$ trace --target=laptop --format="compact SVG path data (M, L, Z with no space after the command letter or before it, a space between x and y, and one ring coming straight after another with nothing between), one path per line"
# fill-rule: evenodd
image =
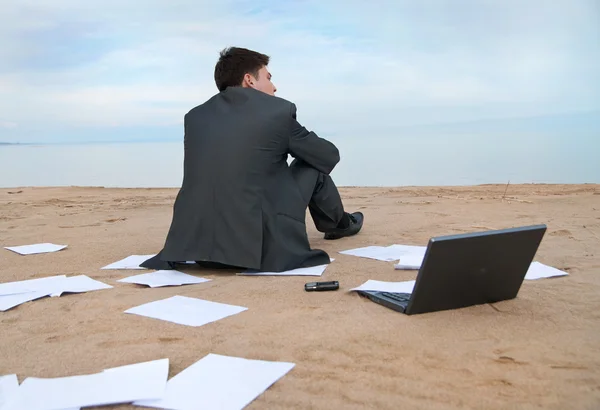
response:
M409 315L455 309L477 305L497 302L516 298L526 274L547 229L547 225L542 224L507 229L434 237L429 240L423 260L418 273L412 293L395 293L375 291L358 291L359 294L377 303L399 312Z

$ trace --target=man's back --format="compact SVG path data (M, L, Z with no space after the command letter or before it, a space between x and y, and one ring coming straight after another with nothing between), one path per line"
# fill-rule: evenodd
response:
M162 255L172 260L186 260L207 261L256 269L282 269L300 264L314 255L323 263L328 263L328 256L320 251L306 252L307 241L305 230L306 207L287 164L288 153L294 145L290 140L295 114L294 105L287 101L249 88L231 87L192 110L185 116L185 135L184 180L175 205L173 223ZM339 159L337 148L329 142L314 135L312 139L319 165L328 161L320 157L329 156L332 169ZM297 258L286 256L281 266L274 260L279 259L274 253L286 254L291 253L298 247ZM265 258L275 261L265 267ZM300 237L294 238L296 232L304 232Z
M230 190L239 195L251 188L251 194L255 194L254 189L268 184L268 177L287 162L287 137L289 133L291 102L250 89L235 87L218 94L203 104L191 110L185 117L185 137L184 188L189 178L195 187L199 180L219 190Z

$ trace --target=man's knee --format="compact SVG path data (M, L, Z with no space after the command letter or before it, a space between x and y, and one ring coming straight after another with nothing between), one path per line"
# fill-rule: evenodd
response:
M319 171L303 161L294 160L290 166L292 175L301 193L307 204L315 190L315 189L320 181L322 183L323 174Z

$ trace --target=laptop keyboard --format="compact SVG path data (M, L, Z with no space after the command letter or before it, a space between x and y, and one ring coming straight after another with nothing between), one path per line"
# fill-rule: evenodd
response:
M398 302L407 302L410 300L411 294L399 293L382 292L381 295L394 300Z

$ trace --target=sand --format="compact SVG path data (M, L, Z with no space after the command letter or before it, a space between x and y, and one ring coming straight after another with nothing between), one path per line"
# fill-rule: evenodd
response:
M176 189L34 188L0 189L0 246L10 246L43 242L66 244L70 247L57 253L23 256L0 248L0 283L59 274L84 274L114 286L107 290L36 300L0 314L0 374L16 373L21 381L27 376L54 377L97 372L106 368L168 357L171 377L209 353L292 362L297 366L258 398L247 408L499 409L600 409L600 185L510 185L488 185L471 187L341 188L347 209L363 211L367 220L363 231L355 237L326 242L309 221L309 236L314 247L327 250L337 260L328 267L321 280L339 280L339 292L308 293L302 290L309 277L242 277L229 273L189 268L184 271L214 280L204 284L153 289L115 281L141 271L106 271L99 268L132 254L153 254L161 249L170 221ZM535 260L570 272L567 277L524 282L517 299L494 304L414 316L400 314L366 300L348 290L370 279L393 281L414 279L416 272L393 270L393 264L338 254L342 250L369 245L409 244L424 245L433 236L541 223L549 227ZM126 308L177 294L249 307L246 312L197 328L122 313ZM113 408L137 408L125 405Z

